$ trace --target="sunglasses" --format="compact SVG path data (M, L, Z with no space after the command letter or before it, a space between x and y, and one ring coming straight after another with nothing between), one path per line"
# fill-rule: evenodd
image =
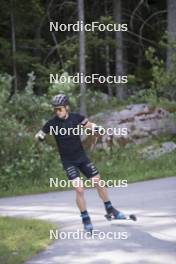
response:
M59 107L55 108L55 109L56 113L57 111L62 112L64 109L64 107Z

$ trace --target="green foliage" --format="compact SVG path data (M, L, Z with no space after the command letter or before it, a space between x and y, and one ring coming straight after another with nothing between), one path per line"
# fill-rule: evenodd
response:
M113 179L115 180L124 179L128 181L128 183L133 182L150 179L156 179L154 178L173 176L175 173L176 151L166 154L156 159L152 160L147 160L141 157L140 150L148 146L158 144L166 140L170 140L174 141L176 139L169 137L160 139L149 141L143 145L121 146L114 146L109 154L106 152L98 150L92 154L92 158L95 162L97 167L99 170L101 175L104 180Z
M2 111L6 106L6 102L8 97L10 93L10 90L13 78L9 75L7 74L3 74L5 75L0 74L0 103L1 101L0 107Z
M46 97L47 96L36 96L33 91L33 89L35 82L35 76L33 72L32 72L28 74L28 78L27 83L23 91L22 92L18 92L15 94L13 96L10 100L6 105L6 107L8 110L8 115L12 115L21 123L28 125L28 129L31 126L36 126L34 125L41 122L41 117L45 116L49 116L49 115L51 111L51 107Z
M150 82L150 89L147 90L146 94L147 96L152 97L153 97L157 102L160 97L165 97L171 100L172 100L176 99L176 55L174 55L172 61L172 65L170 69L166 69L164 60L160 59L159 58L156 54L156 50L154 48L150 47L146 52L146 57L147 59L150 63L152 67L151 69L152 73L152 79Z
M42 182L47 185L49 184L49 175L56 175L61 168L58 164L59 164L58 156L55 149L51 143L41 144L35 141L34 135L40 127L42 118L50 113L50 107L45 97L39 97L35 95L32 90L35 79L34 73L30 73L28 76L29 78L26 86L23 92L15 94L11 99L10 102L7 102L12 78L7 75L0 77L0 87L1 91L0 96L0 116L1 120L0 125L0 143L1 147L0 154L0 163L1 167L0 176L0 184L1 192L5 191L14 190L16 186L23 188L29 185L38 185Z

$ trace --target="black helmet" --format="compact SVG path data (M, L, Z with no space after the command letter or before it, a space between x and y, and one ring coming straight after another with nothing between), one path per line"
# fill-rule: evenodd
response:
M55 96L54 96L52 100L52 106L54 107L65 106L69 104L69 102L68 97L64 94L59 94Z

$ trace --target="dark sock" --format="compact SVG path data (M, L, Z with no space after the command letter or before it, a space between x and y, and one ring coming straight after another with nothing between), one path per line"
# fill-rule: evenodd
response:
M82 221L85 222L90 220L89 214L88 214L87 210L81 212Z
M104 202L105 208L107 213L111 213L113 209L113 207L111 201L106 201L108 202Z

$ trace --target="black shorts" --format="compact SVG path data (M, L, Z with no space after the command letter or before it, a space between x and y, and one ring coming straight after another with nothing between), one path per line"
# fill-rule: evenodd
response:
M71 180L75 179L75 178L80 176L80 171L88 178L90 178L100 173L98 171L97 169L93 163L92 163L88 157L84 157L84 159L79 159L75 161L63 161L63 165L64 169L65 170L69 180Z

